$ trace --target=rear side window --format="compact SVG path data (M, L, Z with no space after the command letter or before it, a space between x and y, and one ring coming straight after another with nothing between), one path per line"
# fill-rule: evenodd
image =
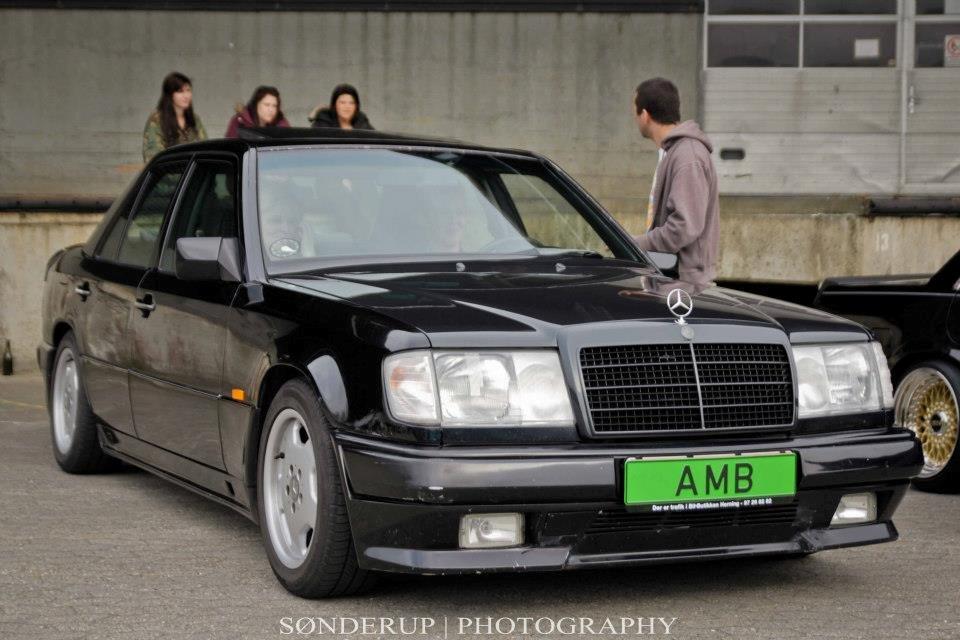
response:
M138 175L132 179L120 196L116 198L101 219L96 228L88 239L84 246L84 254L102 256L107 248L105 243L112 238L108 236L118 225L122 227L126 220L126 213L132 205L140 190L141 176ZM119 231L116 239L112 244L111 252L108 257L115 258L119 242ZM100 251L96 250L100 245L104 245Z
M184 191L161 257L160 268L166 271L173 271L177 239L185 237L237 237L236 196L236 170L233 163L227 161L201 160L197 164Z
M97 254L100 257L115 261L121 239L126 228L127 216L119 216L110 230L109 234Z
M169 208L185 168L185 164L179 163L160 167L152 173L140 200L132 212L124 230L117 260L122 263L136 266L147 267L151 265L158 245L160 232L165 214ZM108 245L117 230L118 225L112 231L107 240ZM102 255L109 257L105 250Z

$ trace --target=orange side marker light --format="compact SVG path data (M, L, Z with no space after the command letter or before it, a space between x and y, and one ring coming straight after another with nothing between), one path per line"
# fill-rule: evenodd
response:
M233 388L231 391L231 396L233 400L240 401L245 401L245 390L238 388Z

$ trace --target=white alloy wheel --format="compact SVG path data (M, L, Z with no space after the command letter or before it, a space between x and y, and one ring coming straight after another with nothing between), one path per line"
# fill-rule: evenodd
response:
M66 455L70 452L76 430L79 395L79 375L77 369L77 362L71 349L67 348L62 350L56 364L52 396L53 408L52 415L55 444L61 454Z
M295 409L287 408L279 413L270 427L263 464L263 507L271 545L278 559L288 568L295 569L305 562L314 535L318 502L317 467L313 443L303 417Z

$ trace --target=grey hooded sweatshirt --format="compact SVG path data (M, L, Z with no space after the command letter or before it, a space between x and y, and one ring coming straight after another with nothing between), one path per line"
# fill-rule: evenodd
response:
M665 153L657 171L657 181L654 187L655 209L652 228L646 233L636 237L637 244L644 250L678 254L679 261L678 268L680 280L704 286L715 279L719 244L719 203L716 171L711 156L712 144L695 121L689 120L678 124L661 143Z

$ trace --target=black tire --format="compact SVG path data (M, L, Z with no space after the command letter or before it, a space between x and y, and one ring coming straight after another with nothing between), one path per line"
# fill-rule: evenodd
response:
M79 368L79 351L72 331L65 334L59 343L56 351L49 382L48 397L48 413L50 417L50 426L51 442L56 461L63 471L73 474L88 474L109 472L119 468L119 461L106 454L101 447L97 431L97 420L88 402ZM61 358L65 358L69 353L76 365L77 386L74 430L68 446L64 452L58 444L55 422L56 401L54 397Z
M375 581L375 574L359 568L331 435L317 393L314 388L301 379L289 381L281 387L268 408L261 435L258 458L257 492L258 518L268 559L276 577L289 592L304 598L322 598L353 595L371 588ZM264 493L264 464L269 434L278 415L286 409L294 409L303 417L315 457L317 469L317 500L316 521L304 561L292 570L280 560L272 542L266 519Z
M913 485L920 490L938 493L960 493L960 444L954 444L954 448L946 463L941 470L933 475L924 478L918 477L913 480ZM900 407L902 401L901 394L906 391L903 383L907 381L908 377L915 372L926 369L938 372L948 384L952 392L953 414L951 419L955 421L958 414L957 400L960 396L960 369L954 364L941 361L927 361L915 365L901 375L897 385L896 404L899 419ZM953 423L952 427L955 431L959 426Z

